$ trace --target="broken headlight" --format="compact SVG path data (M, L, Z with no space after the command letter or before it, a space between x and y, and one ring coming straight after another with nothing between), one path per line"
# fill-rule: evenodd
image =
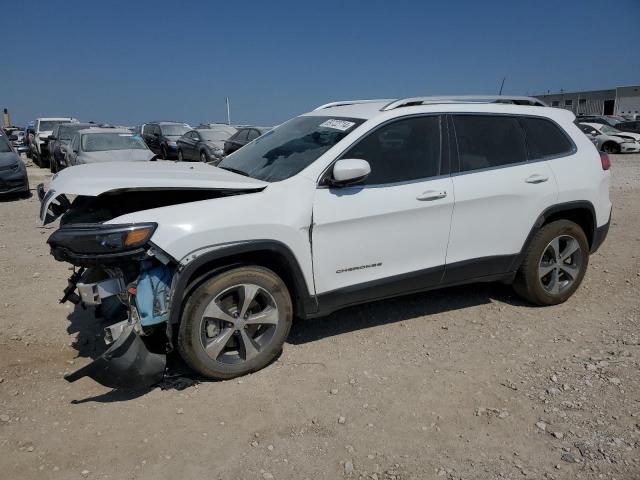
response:
M54 232L47 242L53 247L61 247L77 254L106 254L130 251L144 246L150 238L157 227L156 223L142 223L138 224L116 225L76 225L63 227Z

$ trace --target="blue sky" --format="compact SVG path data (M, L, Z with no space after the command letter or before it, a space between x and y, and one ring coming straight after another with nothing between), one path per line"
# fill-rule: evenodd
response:
M0 69L0 107L10 108L13 123L21 125L38 116L72 115L80 119L133 125L151 119L174 119L192 123L225 119L224 97L230 96L233 123L275 124L331 100L447 94L497 93L502 77L506 77L504 93L529 94L560 90L595 89L640 83L640 0L584 1L392 1L217 1L32 1L21 7L13 0L0 0L4 53Z

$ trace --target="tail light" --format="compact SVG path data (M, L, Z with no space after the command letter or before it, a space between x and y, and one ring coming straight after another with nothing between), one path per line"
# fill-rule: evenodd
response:
M607 153L600 152L600 156L602 168L605 171L610 169L611 165L609 157Z

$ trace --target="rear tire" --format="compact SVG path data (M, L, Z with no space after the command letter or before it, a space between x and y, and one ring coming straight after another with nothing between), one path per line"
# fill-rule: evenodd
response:
M211 379L229 379L256 371L265 367L279 354L288 335L292 323L293 311L290 294L282 279L271 270L258 266L247 266L228 270L205 281L190 295L185 305L179 330L177 346L179 352L189 366L201 375Z
M558 220L542 226L536 233L529 246L524 259L517 273L513 286L518 295L536 305L556 305L564 302L576 291L583 279L588 265L589 253L589 245L585 234L581 227L575 223L567 220Z

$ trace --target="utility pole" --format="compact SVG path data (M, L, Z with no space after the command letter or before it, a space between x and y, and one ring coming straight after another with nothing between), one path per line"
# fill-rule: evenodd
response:
M499 91L498 95L502 95L503 88L505 81L506 77L503 77L501 85Z
M230 104L229 99L230 98L226 97L226 101L227 119L227 124L229 125L231 124L230 119Z

